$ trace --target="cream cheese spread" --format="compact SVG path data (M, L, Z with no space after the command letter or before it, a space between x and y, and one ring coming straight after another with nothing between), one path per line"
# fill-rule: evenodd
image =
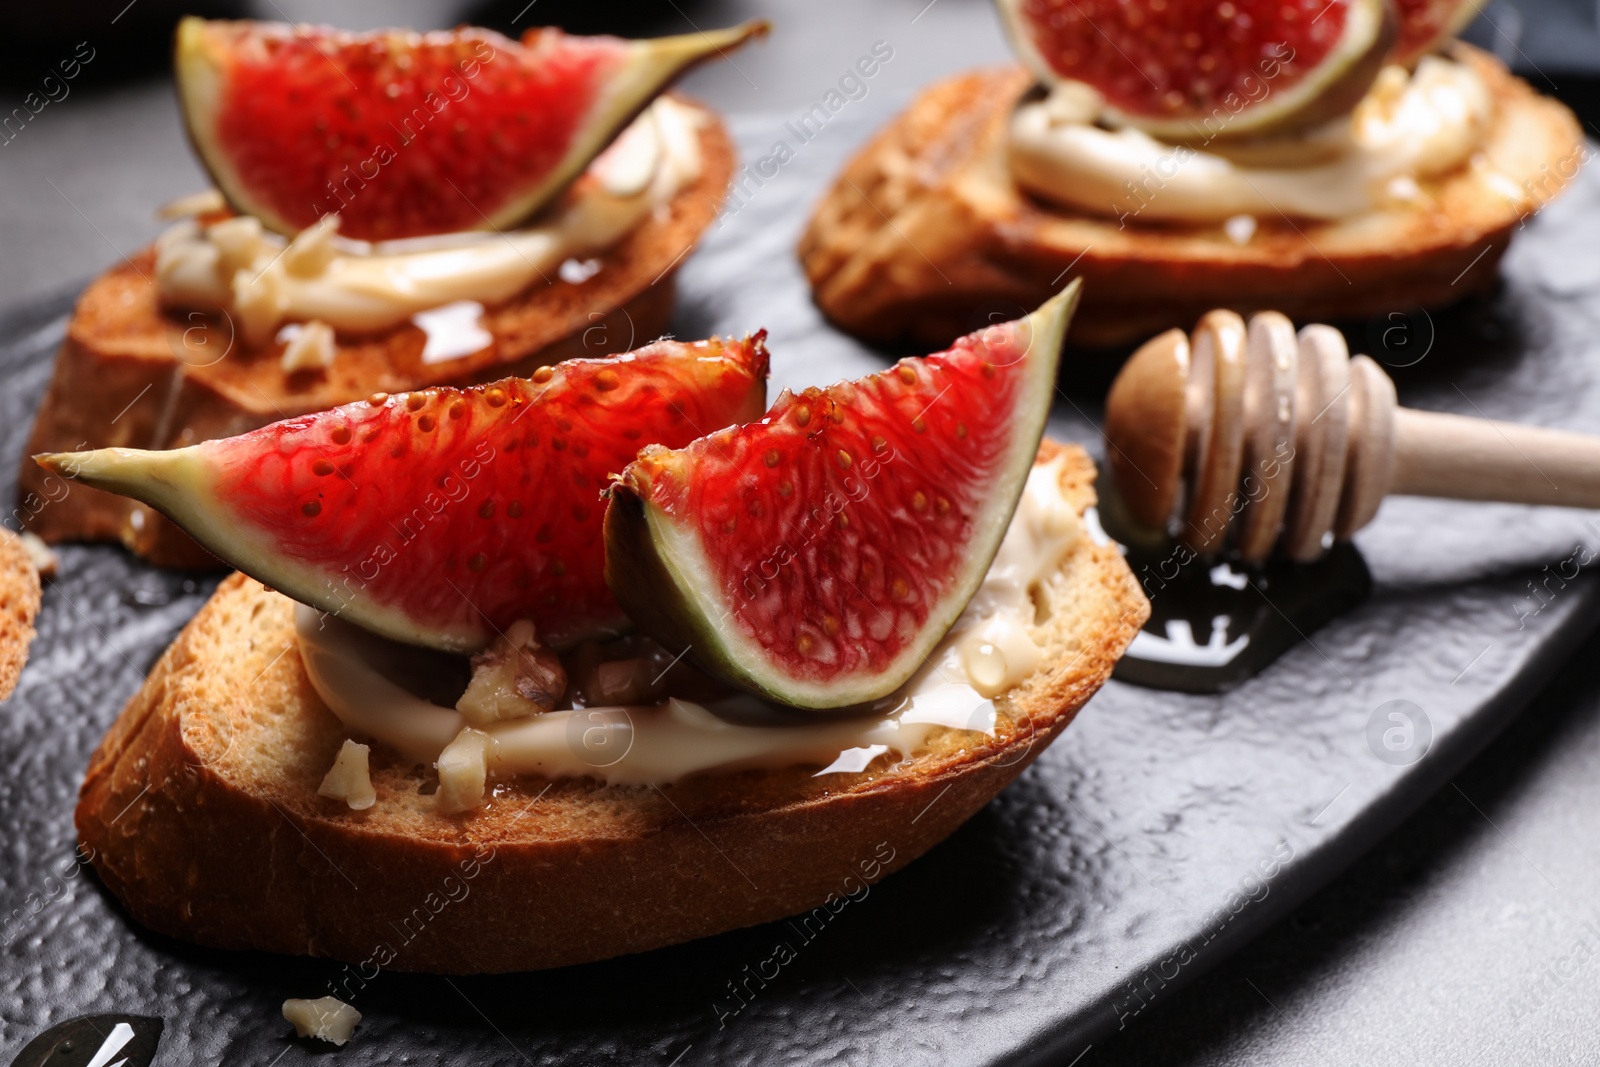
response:
M378 738L416 761L437 761L448 810L462 810L484 790L482 774L592 777L611 784L664 784L698 772L818 764L823 774L860 770L881 753L909 756L925 748L936 733L953 728L993 737L999 713L993 700L1025 680L1042 662L1037 596L1087 530L1060 488L1062 460L1034 467L1008 531L980 589L958 621L916 676L895 694L856 714L795 712L741 694L706 706L675 698L653 706L569 709L472 728L457 711L422 699L384 676L361 651L363 644L380 640L301 605L296 616L300 653L313 687L351 733Z
M240 215L205 226L190 218L169 229L157 241L156 283L163 306L230 315L245 341L258 345L273 336L282 323L318 321L342 332L359 333L392 328L433 309L469 300L490 305L508 300L536 281L559 273L567 260L582 260L615 245L698 177L701 169L698 111L662 97L636 119L593 163L555 207L525 228L506 232L470 232L374 243L339 238L337 214L330 214L289 241L264 231L258 219Z
M1073 82L1046 98L1017 108L1010 129L1009 158L1012 174L1021 187L1045 199L1084 211L1129 220L1219 223L1232 218L1281 215L1312 219L1340 219L1420 197L1419 181L1442 175L1467 163L1483 142L1494 108L1487 85L1472 67L1438 56L1427 56L1412 73L1400 67L1385 67L1366 96L1350 115L1301 136L1229 145L1214 139L1206 148L1166 143L1134 128L1110 130L1096 124L1102 108L1094 91Z

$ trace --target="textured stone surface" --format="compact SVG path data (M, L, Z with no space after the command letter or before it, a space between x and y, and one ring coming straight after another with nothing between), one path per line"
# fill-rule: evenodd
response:
M1225 697L1178 697L1112 684L1018 782L947 843L850 906L809 943L786 922L639 957L550 974L474 980L382 975L353 998L366 1019L341 1057L347 1063L546 1062L774 1063L1067 1062L1126 1017L1144 1018L1335 874L1444 782L1491 737L1581 637L1600 609L1592 581L1573 582L1524 624L1530 574L1600 537L1573 513L1399 500L1359 540L1379 587L1373 601L1314 635L1266 674ZM33 658L17 695L0 713L0 998L0 1058L8 1059L42 1028L84 1011L163 1015L163 1062L270 1062L291 1044L277 1007L286 996L319 996L340 968L328 963L201 951L134 929L74 861L70 806L88 753L165 643L202 600L210 583L140 569L115 548L66 548L61 580L48 590ZM1397 373L1405 403L1592 429L1599 421L1595 229L1600 186L1587 172L1581 187L1522 233L1498 299L1435 318L1436 345L1417 366ZM720 229L684 271L680 335L771 328L777 385L803 385L882 366L882 359L825 328L809 305L791 251L806 208L842 158L893 103L873 98L874 113L845 114ZM67 303L44 303L0 322L0 499L4 499ZM1367 724L1378 705L1400 698L1421 706L1434 730L1430 753L1409 767L1380 762L1368 747ZM782 939L798 952L734 1017L728 988L765 962ZM1085 387L1062 397L1053 432L1091 442L1096 393ZM767 153L785 114L738 120L747 159ZM570 901L602 922L624 901ZM1104 377L1087 365L1073 370L1069 387Z

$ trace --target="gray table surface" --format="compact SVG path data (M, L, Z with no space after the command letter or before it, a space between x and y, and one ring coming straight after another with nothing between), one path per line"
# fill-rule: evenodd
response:
M1599 1063L1600 915L1592 890L1600 878L1600 690L1592 680L1600 639L1592 638L1511 729L1404 826L1283 923L1187 990L1130 1023L1127 1031L1086 1051L1078 1067L1118 1064ZM188 149L167 81L155 78L78 86L0 150L0 306L15 306L83 280L155 236L154 206L207 184ZM623 32L675 32L730 22L759 8L778 23L772 42L691 76L688 86L748 128L806 109L874 40L889 41L896 55L854 107L885 120L923 84L964 66L1005 60L1009 54L988 0L811 0L805 3L665 0L595 6L534 0L517 25L577 17L585 30L605 25L609 6L628 8ZM1600 62L1596 7L1582 3L1510 4L1497 0L1472 33L1548 89L1574 85ZM428 1L316 3L305 0L258 0L253 13L263 17L331 21L354 29L383 25L443 26L483 15L481 7ZM1 90L21 99L31 85L25 63L0 73ZM785 189L803 214L822 190ZM94 40L115 59L116 32L109 24ZM497 12L503 21L518 15L522 0ZM40 53L40 76L54 58Z

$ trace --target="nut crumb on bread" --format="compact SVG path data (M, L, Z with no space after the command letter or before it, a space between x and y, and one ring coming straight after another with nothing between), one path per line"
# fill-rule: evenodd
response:
M488 757L493 738L482 730L466 726L442 751L434 764L438 774L438 789L435 797L437 810L445 814L459 814L479 808L484 802L488 770Z
M559 656L538 642L533 622L524 619L513 623L484 650L471 658L472 673L468 686L456 704L456 709L471 725L484 726L498 721L527 717L554 709L561 700L567 688L567 676Z
M313 320L302 324L296 324L285 331L288 336L280 361L281 368L286 375L304 371L322 371L332 366L337 354L337 345L334 330L324 322Z
M376 800L376 794L371 782L369 768L369 746L347 739L341 747L332 766L324 777L317 791L319 796L344 801L351 810L361 811L372 807Z
M214 187L208 187L164 203L157 211L157 218L164 221L172 221L190 217L209 215L220 215L228 213L231 209L222 193Z
M1134 343L1172 326L1186 327L1219 305L1245 313L1272 307L1301 322L1360 317L1406 305L1441 306L1492 286L1513 229L1558 192L1587 153L1578 121L1560 102L1539 95L1488 53L1457 43L1453 55L1480 73L1495 101L1495 115L1474 164L1426 186L1427 201L1324 224L1261 218L1243 243L1225 225L1191 226L1093 218L1048 207L1019 192L1006 165L1006 147L1011 111L1035 82L1022 67L990 68L947 79L925 90L851 161L820 203L798 246L820 309L844 329L873 341L942 344L982 324L989 312L1034 307L1071 276L1085 279L1085 297L1072 326L1072 343L1089 346Z
M997 703L993 737L953 730L934 736L926 750L897 764L878 759L859 773L815 777L815 766L698 775L660 788L605 786L591 778L508 777L467 814L442 817L430 769L374 750L370 775L384 802L364 813L349 812L316 796L317 786L346 738L346 728L316 697L298 655L280 655L294 640L294 604L242 575L230 576L158 663L93 755L75 817L101 878L137 920L158 931L206 945L325 955L359 964L393 939L393 926L473 859L470 893L433 916L421 934L395 950L390 969L455 973L538 969L608 958L780 918L814 907L837 890L838 875L886 841L894 851L878 876L897 870L944 838L1016 777L1098 689L1149 611L1117 548L1081 537L1040 594L1042 666ZM1079 512L1093 504L1094 464L1082 450L1045 442L1040 460L1062 456L1062 491ZM626 898L631 904L599 925L561 901ZM170 878L173 869L192 872L186 884Z

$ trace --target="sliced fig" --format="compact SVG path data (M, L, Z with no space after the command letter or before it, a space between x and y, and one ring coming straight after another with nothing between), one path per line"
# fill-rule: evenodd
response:
M715 428L758 417L764 406L768 358L762 333L740 341L661 342L612 359L575 359L521 378L463 389L443 387L385 396L275 423L245 434L165 452L116 448L36 456L44 466L92 486L140 499L172 518L205 547L246 573L300 601L397 640L454 651L475 651L520 618L533 621L541 642L559 647L629 627L603 578L602 489L647 444L682 445Z
M906 360L864 379L782 395L762 420L709 435L679 450L648 447L613 486L606 516L607 580L618 599L642 629L720 679L797 708L834 708L877 700L904 684L951 627L985 577L1024 488L1049 412L1063 339L1079 294L1077 281L1031 315L963 337L944 353Z
M767 31L761 21L719 31L641 41L568 35L553 29L529 30L519 43L490 30L463 27L447 32L380 31L356 34L325 27L187 17L176 30L175 73L186 124L200 159L231 204L279 233L296 233L329 212L339 212L344 236L373 240L516 226L545 205L584 169L633 118L685 70Z
M1398 15L1398 36L1388 61L1413 68L1423 56L1436 50L1467 27L1480 10L1480 0L1396 0Z
M1207 143L1217 138L1252 137L1301 129L1346 114L1371 87L1395 38L1394 15L1385 0L1212 0L1168 3L1161 7L1122 0L997 0L1018 53L1046 84L1077 80L1094 88L1105 101L1107 119L1174 141Z

